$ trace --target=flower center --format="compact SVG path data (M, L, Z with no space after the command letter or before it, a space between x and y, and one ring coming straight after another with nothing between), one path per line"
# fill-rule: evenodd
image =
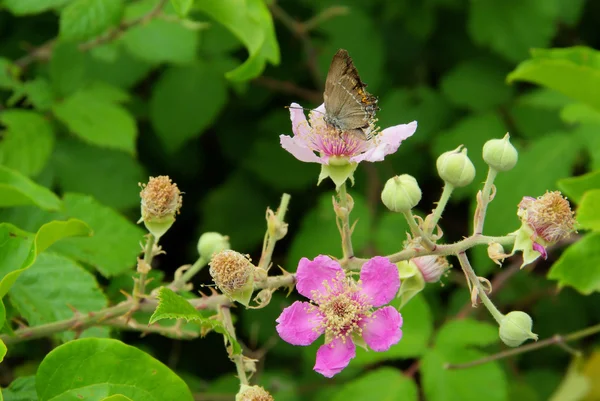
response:
M350 157L360 154L370 147L370 141L349 132L342 132L325 122L321 113L312 111L310 117L311 126L309 140L313 150L327 156Z

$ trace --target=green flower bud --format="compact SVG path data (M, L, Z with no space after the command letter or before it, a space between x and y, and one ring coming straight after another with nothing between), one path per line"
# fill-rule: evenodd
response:
M530 316L524 312L518 311L512 311L503 317L500 324L499 331L500 338L508 347L516 347L520 345L528 339L533 339L537 341L538 335L531 331L533 322Z
M442 276L450 267L446 257L442 256L437 256L429 255L411 259L410 262L415 264L420 272L424 280L428 283L434 283L439 281Z
M252 386L242 384L240 390L236 396L235 401L274 401L274 399L269 392L262 387L256 385Z
M232 300L248 306L254 289L254 277L256 268L248 257L232 250L224 250L213 255L209 264L210 267L209 272L218 288L227 296Z
M484 145L483 150L483 159L489 166L497 171L507 171L512 169L516 164L518 160L518 153L515 147L509 142L510 135L507 132L503 139L495 139L487 141Z
M206 232L201 235L198 242L197 247L198 251L200 255L208 260L215 254L223 250L230 249L229 237L216 232Z
M415 178L406 174L393 177L387 181L381 194L382 201L389 210L395 212L407 212L417 205L421 199L422 194L418 184Z
M140 222L143 221L147 229L155 238L159 238L171 227L175 220L175 215L178 214L182 204L182 198L181 193L176 184L172 182L168 176L161 176L157 177L150 177L148 184L140 184L142 191L140 192L141 202L141 217Z
M455 150L443 153L437 160L436 164L439 176L446 182L455 187L463 187L471 183L475 176L475 167L468 157L466 148L461 150L462 145Z

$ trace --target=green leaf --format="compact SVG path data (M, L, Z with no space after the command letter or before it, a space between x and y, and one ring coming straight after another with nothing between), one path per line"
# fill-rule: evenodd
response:
M594 232L585 236L580 240L568 247L558 260L552 266L548 274L548 279L557 280L559 287L570 286L574 288L582 294L587 295L600 290L600 233Z
M49 121L39 114L32 111L14 109L4 111L0 116L0 122L6 126L6 130L1 133L3 139L0 143L0 164L17 171L27 176L34 176L40 173L46 164L52 152L55 138L53 128Z
M90 39L104 32L109 28L117 25L120 21L123 10L123 4L121 0L72 0L61 12L59 22L59 35L63 40L84 41Z
M186 17L189 12L193 4L194 0L171 0L171 5L172 3L173 7L177 13L180 17Z
M85 62L87 77L93 81L98 81L123 88L130 88L139 82L149 73L152 68L152 64L143 61L130 54L119 41L110 45L114 49L113 56L110 60L103 59L92 52L88 53Z
M124 152L92 146L74 139L66 138L58 142L51 164L54 169L59 187L65 192L76 192L90 194L101 203L116 209L123 209L139 205L140 201L138 183L147 179L147 175L141 164L130 155ZM85 174L80 173L85 170Z
M340 390L330 399L333 401L361 401L370 399L381 401L416 401L419 399L417 386L411 379L406 377L398 370L388 367L385 367L372 371L342 386Z
M47 355L39 366L36 378L37 393L40 401L62 401L82 399L93 401L98 401L110 395L121 394L135 400L160 401L166 400L193 401L192 394L183 380L162 363L137 348L112 339L90 339L71 341L56 348Z
M37 184L19 173L2 166L0 166L0 207L8 207L24 205L33 205L46 210L58 210L61 206L61 201L55 194L46 188Z
M499 54L512 61L518 61L527 57L530 47L544 47L548 46L557 28L555 20L559 14L557 1L549 0L530 0L525 2L518 0L507 0L500 2L488 0L470 2L468 27L469 33L476 43L488 46Z
M40 77L35 78L25 82L22 87L23 92L30 104L36 109L44 112L50 109L55 100L53 90L51 84L46 78Z
M85 54L79 50L76 44L69 42L59 42L53 48L49 66L49 73L51 80L52 87L58 96L63 97L69 95L82 88L87 80L86 71Z
M589 190L600 188L600 170L598 171L593 171L583 175L574 177L570 177L559 180L557 183L558 188L562 191L575 203L580 203L584 194Z
M341 241L339 232L336 225L336 217L333 209L332 200L333 192L325 193L319 197L317 203L309 212L305 214L295 235L292 239L292 244L287 256L286 270L294 271L299 261L303 256L312 259L319 255L341 255ZM353 194L354 207L350 215L350 224L357 222L353 232L352 239L355 252L357 252L367 244L371 234L371 216L365 200L359 193Z
M231 31L248 49L249 57L243 64L226 74L227 78L233 81L247 81L260 75L268 62L274 65L278 65L280 60L279 47L277 42L272 18L267 6L263 0L248 0L242 3L236 0L204 0L196 3L195 9L204 12Z
M130 398L120 394L115 395L111 396L102 399L101 401L134 401L130 399Z
M71 0L4 0L3 4L8 10L14 14L19 16L24 15L37 14L51 9L60 7L69 2Z
M560 92L576 100L580 101L600 110L600 98L597 94L600 90L600 52L593 49L581 46L568 48L554 49L538 49L532 50L532 57L518 65L516 69L509 74L507 78L508 82L519 81L525 81L542 85Z
M37 255L54 243L62 239L72 236L90 235L89 227L84 223L78 220L72 219L67 221L53 221L43 225L35 235L26 232L8 223L0 223L0 251L0 276L2 276L0 283L0 299L4 297L21 274L35 262Z
M128 153L135 154L135 145L137 134L137 126L134 118L126 109L121 106L96 96L94 92L89 92L84 89L73 94L60 103L53 105L53 111L57 118L67 125L69 130L85 141L98 146L127 151Z
M376 227L373 240L377 250L377 255L388 255L400 251L403 247L403 243L407 238L406 234L410 232L407 221L402 214L392 213L384 213L376 225Z
M490 345L499 342L498 332L497 328L489 324L472 320L455 320L447 323L441 328L437 334L435 342L435 348L442 349L461 348L471 346L481 346Z
M577 221L579 224L579 228L600 231L600 208L597 206L600 205L600 189L596 189L585 192L577 209L576 216Z
M85 222L93 229L94 235L89 238L73 238L67 239L55 245L52 250L93 266L105 277L109 277L130 271L131 267L135 265L144 231L130 222L112 209L101 204L91 197L79 194L66 194L63 199L64 205L62 213L66 216L78 218Z
M35 387L35 376L26 376L22 377L18 377L10 384L8 388L2 389L2 394L4 397L4 401L38 401L37 395Z
M7 352L7 348L5 344L1 339L0 341L0 363L3 361L5 356ZM1 399L1 393L0 395L0 401Z
M11 90L19 87L20 83L18 77L20 73L20 69L11 62L13 61L0 57L0 88L3 89Z
M150 102L150 114L152 124L162 142L168 151L173 152L180 148L186 141L201 134L212 124L227 101L227 92L225 82L219 73L206 64L194 63L196 64L180 67L173 67L164 72L159 80L155 85Z
M19 312L27 321L30 327L72 318L75 309L78 313L86 314L106 307L108 303L93 275L69 258L54 253L41 253L31 267L22 273L9 292L11 302ZM66 331L59 334L60 339L65 342L75 338L76 332Z

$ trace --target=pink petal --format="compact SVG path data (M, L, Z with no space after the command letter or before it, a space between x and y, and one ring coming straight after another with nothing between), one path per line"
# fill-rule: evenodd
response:
M280 142L281 146L299 160L305 162L312 162L317 163L324 164L324 161L311 150L301 136L296 136L292 137L284 135L280 135Z
M315 307L311 308L311 303L296 301L290 306L284 309L276 321L278 323L276 329L282 339L291 344L304 346L309 345L317 339L323 332L324 328L319 326L323 318Z
M366 319L363 326L362 336L368 346L375 351L387 351L393 345L399 342L402 337L402 332L401 327L403 322L402 317L394 307L388 306L379 309L372 314L370 318Z
M304 109L300 105L296 103L292 103L289 108L290 112L290 116L292 124L292 130L295 136L299 137L304 138L308 136L310 132L310 127L305 116Z
M328 344L322 345L317 352L316 361L314 368L314 370L326 377L330 378L343 370L356 355L356 347L349 337L344 340L336 338Z
M383 161L385 156L396 152L402 141L413 135L417 127L417 121L410 122L412 123L399 125L387 128L380 133L372 142L374 146L365 152L349 159L353 162L360 162L364 160L371 162Z
M390 302L396 295L400 287L400 281L398 269L396 265L392 263L385 257L377 256L366 262L361 269L360 278L362 282L362 293L369 296L371 305L376 307L384 305Z
M326 124L323 118L324 118L326 111L325 111L324 103L309 113L309 119L311 127L315 130L322 130L326 128Z
M545 247L540 244L533 242L533 244L532 248L539 253L540 253L543 259L547 259L547 252Z
M296 287L297 291L302 295L313 300L313 290L323 294L327 292L324 282L329 282L329 286L333 285L342 274L343 278L343 270L337 261L333 260L327 256L319 255L312 261L304 257L300 260L296 274L296 278L297 282Z

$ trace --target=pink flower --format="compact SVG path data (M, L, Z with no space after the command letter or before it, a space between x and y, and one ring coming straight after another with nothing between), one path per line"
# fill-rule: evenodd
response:
M386 351L402 338L402 318L399 312L392 306L375 309L388 303L395 297L400 286L400 281L397 267L384 257L374 257L363 265L358 282L346 276L339 263L326 256L318 256L312 262L306 258L300 260L296 275L298 292L310 299L311 303L297 301L283 310L277 321L277 330L281 338L290 344L304 346L309 345L324 333L326 343L320 347L317 353L314 370L327 377L332 377L344 369L355 356L356 348L353 340L360 336L368 346L375 351Z
M417 121L406 124L399 125L388 128L374 135L372 139L366 140L346 132L341 132L325 123L324 118L325 109L324 104L309 113L309 120L308 122L300 105L293 103L290 107L290 112L294 136L280 135L280 142L283 148L289 152L300 161L318 163L328 165L331 158L341 158L346 159L351 163L358 163L365 160L371 162L383 161L386 155L396 152L402 141L413 135L417 127Z

